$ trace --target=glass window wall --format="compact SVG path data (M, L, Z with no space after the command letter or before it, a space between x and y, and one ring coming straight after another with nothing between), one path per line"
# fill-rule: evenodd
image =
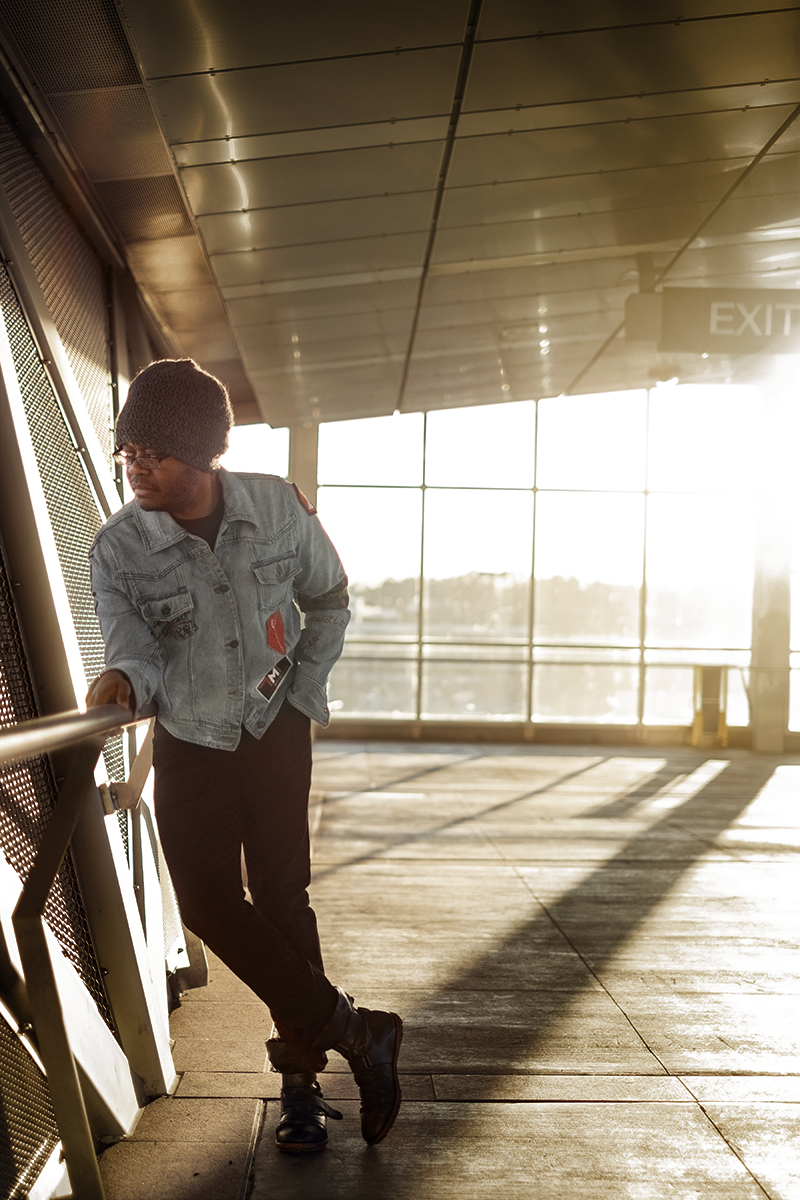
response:
M747 498L728 495L707 496L703 495L651 494L648 499L647 534L647 644L664 646L745 648L751 644L753 578L753 514Z
M795 520L792 529L792 566L790 586L791 590L790 644L792 653L790 655L790 706L789 727L790 731L800 731L800 520ZM800 494L795 498L800 501Z
M533 491L426 488L425 497L422 638L461 642L488 640L498 643L528 639L533 504Z
M644 560L644 495L615 493L542 491L536 497L535 640L540 643L584 643L638 646L640 631L640 600Z
M757 392L749 387L679 387L552 399L345 422L320 426L318 508L350 575L354 612L344 656L332 674L331 695L336 709L351 716L689 726L692 718L692 667L707 662L729 665L729 724L746 724L753 576L753 534L748 465ZM793 720L800 723L800 620L795 583ZM795 578L800 574L800 551L796 551Z
M425 483L431 487L532 488L534 483L536 405L531 402L492 405L492 421L487 421L487 407L445 410L428 413L426 420L425 457Z
M323 487L318 490L317 504L321 518L343 561L351 584L352 616L347 638L350 643L379 639L393 641L418 637L422 522L422 492L417 488Z

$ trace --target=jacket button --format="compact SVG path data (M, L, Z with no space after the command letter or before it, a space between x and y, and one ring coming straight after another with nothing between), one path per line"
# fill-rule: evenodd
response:
M230 590L229 585L225 584L221 584L215 589L219 593L225 593Z
M170 611L169 605L165 604L161 607L162 616L163 615L168 615Z
M240 645L239 644L238 640L235 639L228 643L228 647L231 648L236 648Z

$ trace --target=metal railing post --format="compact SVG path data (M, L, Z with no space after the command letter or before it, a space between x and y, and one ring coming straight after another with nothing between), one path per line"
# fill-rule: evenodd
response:
M68 1035L56 975L48 944L43 915L47 900L86 804L96 787L93 773L107 736L120 726L133 723L134 715L114 704L96 707L85 713L74 711L36 719L0 730L0 764L22 761L59 748L75 745L67 773L12 918L38 1050L44 1067L75 1200L105 1200L94 1141L76 1063ZM141 788L150 762L143 760L135 782ZM133 786L121 785L129 790L128 800L132 800Z
M43 912L50 891L93 783L93 771L105 740L105 736L95 736L83 742L76 748L62 789L13 915L13 924L23 967L39 1050L45 1069L57 1124L60 1132L73 1194L81 1200L105 1200L95 1147L75 1061L66 1031L60 997L43 925Z

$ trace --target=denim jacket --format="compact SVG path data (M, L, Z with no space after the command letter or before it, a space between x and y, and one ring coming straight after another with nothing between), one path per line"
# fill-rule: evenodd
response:
M144 511L132 500L111 517L99 532L90 551L92 589L106 649L106 669L119 669L130 679L139 709L154 700L164 727L179 739L213 748L235 750L243 728L260 738L285 700L324 726L329 720L325 686L330 671L340 654L349 618L347 580L337 554L308 501L291 485L276 476L231 473L220 469L224 514L213 552L202 538L189 534L166 513Z

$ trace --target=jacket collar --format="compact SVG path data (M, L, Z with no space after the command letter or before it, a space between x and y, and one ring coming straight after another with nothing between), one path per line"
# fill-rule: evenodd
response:
M187 536L187 532L168 514L163 512L148 512L140 508L134 499L132 503L134 516L147 554L155 553L176 543ZM223 527L234 520L244 520L256 525L257 517L251 498L236 474L220 467L219 476L223 494L224 506Z

